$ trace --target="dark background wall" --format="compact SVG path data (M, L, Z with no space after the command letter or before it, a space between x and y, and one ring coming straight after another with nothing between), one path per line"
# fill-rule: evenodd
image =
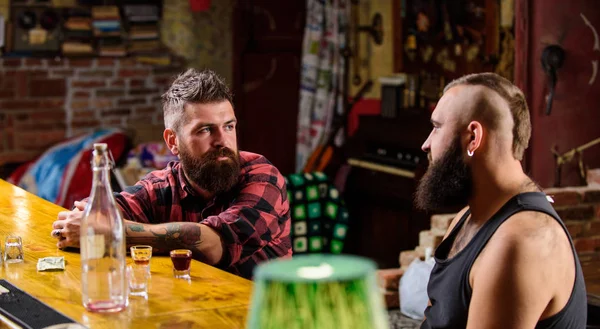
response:
M593 71L593 62L600 63L600 47L594 50L595 39L592 30L583 20L582 13L600 33L600 2L595 0L517 0L516 41L516 82L526 93L532 117L532 137L526 163L526 168L537 182L544 187L553 186L555 178L555 162L550 148L555 146L561 154L600 136L600 75L590 84ZM547 87L547 79L539 61L543 50L549 44L557 44L564 48L566 55L563 67L558 72L558 80L552 111L549 116L545 115ZM577 162L573 161L562 168L562 186L580 185ZM600 144L583 153L584 164L590 168L600 168Z

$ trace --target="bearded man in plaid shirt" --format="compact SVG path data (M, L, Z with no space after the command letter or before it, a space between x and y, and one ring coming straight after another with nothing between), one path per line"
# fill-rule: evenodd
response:
M183 248L193 250L194 258L250 279L254 268L260 262L279 257L290 257L292 253L290 237L290 215L284 178L274 166L263 156L248 152L239 152L237 146L236 127L237 123L232 104L232 94L221 78L210 70L200 71L190 69L178 77L163 97L163 104L165 127L163 137L171 152L179 157L180 162L170 162L165 169L152 172L136 184L114 195L125 220L127 246L143 244L152 246L155 252L165 253L173 249ZM76 202L73 211L61 212L53 225L53 234L58 240L58 248L79 247L79 226L86 201Z

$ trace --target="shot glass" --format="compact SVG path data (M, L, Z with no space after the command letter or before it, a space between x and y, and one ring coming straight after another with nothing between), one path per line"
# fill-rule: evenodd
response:
M133 260L135 265L139 267L144 267L150 273L150 262L152 255L152 247L147 245L137 245L135 246L131 246L130 249L131 256Z
M127 276L129 291L129 295L132 296L147 298L148 296L148 286L149 274L146 268L139 266L127 266Z
M4 254L4 262L8 264L11 263L18 263L23 262L24 259L22 245L22 241L20 236L15 236L11 235L11 236L6 237L5 243Z
M174 267L173 269L174 277L177 278L190 279L190 268L192 256L192 251L185 249L178 249L170 251L170 257L172 261Z

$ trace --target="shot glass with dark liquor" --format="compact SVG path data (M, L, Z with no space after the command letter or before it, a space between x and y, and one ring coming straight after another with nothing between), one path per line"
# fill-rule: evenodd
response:
M141 267L145 267L149 273L150 271L150 262L152 255L152 247L147 245L136 245L130 247L131 256L133 260L135 265Z
M177 278L190 279L190 268L192 256L191 250L183 249L177 249L170 252L170 257L172 261L174 267L173 271L174 273L174 277Z

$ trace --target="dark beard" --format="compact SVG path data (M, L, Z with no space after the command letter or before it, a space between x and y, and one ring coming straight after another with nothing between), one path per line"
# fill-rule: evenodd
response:
M230 190L236 185L239 179L240 171L240 165L239 154L226 147L205 153L199 158L194 158L186 148L179 146L179 156L185 173L188 179L203 189L216 195L221 194ZM220 157L228 157L230 160L216 160Z
M457 136L449 148L440 159L430 164L428 169L420 181L417 188L415 200L417 207L423 210L432 212L439 211L447 211L447 209L465 206L472 193L472 172L470 167L464 162L462 149L459 136Z

